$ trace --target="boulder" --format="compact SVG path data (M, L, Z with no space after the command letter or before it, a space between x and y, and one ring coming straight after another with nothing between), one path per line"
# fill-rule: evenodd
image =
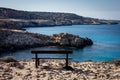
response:
M57 43L61 46L66 46L75 47L82 48L86 46L91 45L93 44L92 40L88 38L82 38L76 35L68 34L69 33L63 34L65 33L61 33L59 34L55 34L52 36L52 40L55 40L53 41Z

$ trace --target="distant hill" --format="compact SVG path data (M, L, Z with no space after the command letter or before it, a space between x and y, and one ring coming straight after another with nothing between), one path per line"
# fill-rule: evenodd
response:
M67 25L82 24L116 24L117 22L118 21L110 20L104 20L92 18L85 17L81 16L71 13L63 13L47 12L36 12L26 11L16 10L8 8L4 8L0 7L0 27L15 28L27 27L42 26L56 26Z
M77 14L67 13L60 13L46 12L35 12L23 11L17 10L6 8L0 8L0 18L3 19L1 18L5 19L6 17L6 19L10 18L19 19L28 19L26 20L35 19L46 19L44 20L49 19L54 19L52 20L57 19L57 20L60 19L74 19L72 20L77 19L83 19L83 17L81 16L75 15Z

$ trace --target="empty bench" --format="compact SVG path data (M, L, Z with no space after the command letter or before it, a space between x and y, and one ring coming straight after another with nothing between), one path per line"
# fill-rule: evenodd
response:
M35 54L35 58L32 59L35 59L35 67L38 68L39 63L39 59L64 59L66 60L66 63L65 68L68 69L69 68L68 63L69 58L69 54L72 54L72 51L71 51L66 50L68 51L64 50L60 51L62 50L58 51L50 51L52 50L48 51L49 50L45 51L47 50L42 50L36 51L38 50L34 50L30 52L33 54ZM38 55L39 54L66 54L66 57L64 58L39 58Z

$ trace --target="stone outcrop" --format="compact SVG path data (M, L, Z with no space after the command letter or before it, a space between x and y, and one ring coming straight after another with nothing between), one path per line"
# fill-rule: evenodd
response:
M56 43L60 45L61 46L68 46L75 47L82 48L86 46L91 45L93 44L92 40L87 38L82 38L78 36L66 33L67 34L61 33L59 34L54 34L52 37L52 38L55 42Z
M78 36L66 33L67 34L62 33L58 34L54 34L53 36L49 36L41 34L34 33L30 33L26 31L19 30L9 29L0 29L0 49L1 53L3 51L10 51L8 50L12 51L10 50L14 51L18 50L23 49L34 47L49 46L67 46L71 47L84 48L85 46L92 45L93 43L91 39L86 38L82 38Z
M42 46L46 46L47 45L49 40L50 40L50 37L45 35L40 34L30 33L25 31L15 30L9 30L3 29L5 30L0 30L0 50L8 51L9 50L15 51L16 50L24 49L32 47Z

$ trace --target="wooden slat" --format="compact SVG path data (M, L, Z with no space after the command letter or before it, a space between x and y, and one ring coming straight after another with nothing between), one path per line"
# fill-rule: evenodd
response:
M65 59L67 58L38 58L39 59ZM67 59L72 59L73 58L69 58ZM32 59L36 59L36 58L32 58Z
M70 51L63 50L57 51L45 50L34 50L30 52L33 54L37 54L35 53L40 54L44 54L42 53L47 54L59 54L57 53L62 54L72 54L72 51L68 50Z

